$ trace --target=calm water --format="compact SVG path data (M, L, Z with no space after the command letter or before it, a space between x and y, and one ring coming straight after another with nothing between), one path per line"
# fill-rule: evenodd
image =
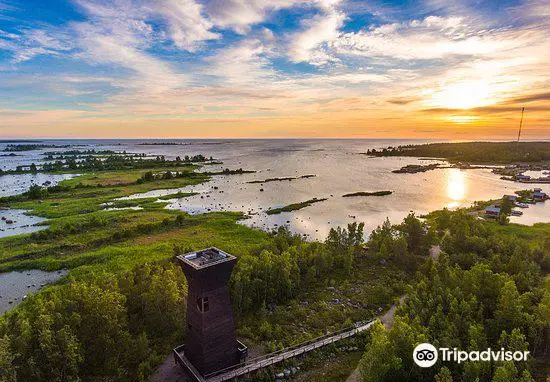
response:
M0 220L0 238L9 236L13 236L22 234L35 232L47 228L47 226L37 225L37 224L47 220L40 217L27 215L28 210L10 209L8 210L0 210L0 216L3 220ZM11 224L7 222L11 220Z
M0 273L0 315L12 309L23 301L25 297L32 293L36 292L46 285L54 282L67 274L67 270L63 270L52 272L47 272L39 270L27 270L29 271L17 272Z
M504 194L535 185L524 185L501 180L489 170L483 169L470 170L444 169L415 174L395 174L390 171L408 164L425 164L438 162L434 160L421 160L414 158L370 158L362 154L369 149L412 143L422 143L427 141L399 140L257 140L179 141L185 145L165 146L138 145L143 141L105 141L62 141L55 144L66 144L70 143L92 146L87 148L145 153L153 155L165 155L169 158L186 155L203 154L223 161L224 165L204 167L209 171L224 168L254 170L258 173L215 177L210 183L179 189L185 192L191 191L201 193L192 197L172 200L168 208L179 209L193 214L211 211L245 211L252 217L242 222L247 225L267 229L286 224L297 232L305 234L312 238L324 238L330 228L354 221L364 221L368 232L388 218L393 222L398 222L412 210L419 214L446 207L453 208L470 205L474 201L500 197ZM524 216L512 220L526 224L542 221L550 222L550 209L543 204L523 210ZM277 215L264 214L266 209L304 201L315 197L329 199L301 210ZM361 191L373 191L392 190L392 195L381 197L364 197L342 198L343 194ZM313 178L249 185L249 181L280 177L295 177L308 174L317 175ZM172 190L149 192L136 197L147 197L175 193L180 190ZM32 152L31 156L36 160L38 153ZM24 157L16 157L19 164Z
M8 175L0 176L0 197L20 194L29 190L30 185L53 186L63 180L72 178L76 175L68 174L63 174L57 175L38 173L36 174L28 174ZM4 159L0 157L0 162Z

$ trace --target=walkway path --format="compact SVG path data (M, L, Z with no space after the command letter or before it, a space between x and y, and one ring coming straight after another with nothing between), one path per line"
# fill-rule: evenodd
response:
M278 352L255 358L248 361L242 366L232 370L206 378L206 382L220 382L228 380L274 364L282 361L308 352L324 346L353 336L368 329L374 322L374 320L360 324L351 329L347 329L321 337L293 347L284 349Z
M406 294L400 297L399 304L394 304L384 315L380 317L380 320L388 330L392 327L394 322L396 309L401 304L402 304L406 297ZM432 245L429 251L430 256L436 261L442 251L440 245ZM358 366L348 377L345 382L358 382L360 379L360 372Z

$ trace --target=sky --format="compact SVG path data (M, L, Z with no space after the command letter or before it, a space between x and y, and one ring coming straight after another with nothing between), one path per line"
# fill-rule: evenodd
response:
M550 138L550 0L460 0L372 0L0 0L0 138L279 138L288 137L498 139L516 139L522 107L525 107L523 139Z

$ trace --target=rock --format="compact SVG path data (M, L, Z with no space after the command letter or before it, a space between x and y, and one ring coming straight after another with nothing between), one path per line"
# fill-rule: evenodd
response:
M282 379L286 376L283 375L285 374L281 372L282 373L278 373L274 376L278 379Z

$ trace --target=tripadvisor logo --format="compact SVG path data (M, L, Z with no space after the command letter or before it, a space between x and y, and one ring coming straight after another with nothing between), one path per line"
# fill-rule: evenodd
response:
M507 351L503 348L496 351L489 348L483 351L463 351L456 348L451 349L447 348L436 348L432 345L428 343L421 343L413 350L413 361L419 366L425 368L433 366L438 361L438 349L441 354L442 361L450 361L460 363L468 361L527 361L529 351Z
M428 343L424 343L417 345L413 352L413 358L415 363L419 366L425 368L433 366L437 361L438 357L438 353L436 348L432 345Z

